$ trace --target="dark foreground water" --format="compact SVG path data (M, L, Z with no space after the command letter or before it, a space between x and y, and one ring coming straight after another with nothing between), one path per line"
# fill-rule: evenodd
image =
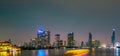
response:
M0 56L66 56L65 53L69 50L67 49L48 49L50 50L47 49L45 50L24 50L17 52L12 52L9 54L5 52L0 52ZM84 52L84 55L80 55L83 53L79 53L77 52L71 54L80 54L78 55L66 55L69 56L120 56L120 49L118 48L116 49L95 49L89 50L88 54L87 52ZM68 54L70 54L69 52Z

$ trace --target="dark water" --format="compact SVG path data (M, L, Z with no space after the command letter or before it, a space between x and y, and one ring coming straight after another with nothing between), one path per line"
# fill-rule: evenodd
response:
M21 56L66 56L64 55L67 50L63 49L51 49L49 50L35 50L29 51L31 50L26 50L21 52ZM120 49L116 48L118 49L95 49L88 53L85 54L88 54L84 56L120 56Z
M118 48L114 49L95 49L94 51L90 52L88 56L120 56L120 49Z
M42 50L27 50L21 51L21 55L19 56L64 56L64 54L66 50L64 49L54 49L44 50L40 49Z
M12 55L7 55L9 54L5 55L3 55L7 53L1 52L0 51L0 56L65 56L66 51L68 51L68 49L51 49L47 50L49 49L44 50L40 49L42 50L23 50L19 52L15 52L13 53L12 51ZM86 55L78 55L81 56L120 56L120 49L116 48L118 49L93 49L87 53L84 54ZM70 55L69 54L69 56L70 56Z

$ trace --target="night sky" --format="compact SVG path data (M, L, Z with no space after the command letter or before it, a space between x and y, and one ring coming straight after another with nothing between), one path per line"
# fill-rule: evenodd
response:
M61 34L61 39L63 40L67 40L67 34L70 32L74 32L75 36L75 40L77 41L77 44L82 41L87 41L88 39L88 34L90 31L93 35L93 38L99 40L103 43L109 43L111 42L111 38L112 30L114 27L116 30L116 41L119 41L120 43L120 1L118 0L19 0L0 0L0 40L6 40L10 38L12 39L13 43L17 44L23 42L29 42L31 38L33 38L37 37L37 30L41 28L47 29L47 30L51 31L51 43L53 42L55 37L54 35L57 34Z

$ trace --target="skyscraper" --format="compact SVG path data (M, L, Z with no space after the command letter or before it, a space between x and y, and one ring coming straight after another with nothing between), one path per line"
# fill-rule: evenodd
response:
M46 31L46 30L41 29L39 30L38 30L37 34L38 42L38 46L45 47L50 46L50 31Z
M60 41L60 34L55 34L56 39L55 37L56 41Z
M56 42L55 47L60 47L60 34L55 34L55 44Z
M46 38L45 42L46 40L46 45L49 46L50 46L50 31L46 30L45 33L45 40Z
M115 29L113 29L111 40L112 45L114 48L115 40Z
M92 35L93 34L89 33L89 37L88 42L89 48L92 48Z
M75 43L74 38L74 33L72 32L68 34L68 38L67 42L68 40L68 45L69 47L73 47L75 45L74 41Z

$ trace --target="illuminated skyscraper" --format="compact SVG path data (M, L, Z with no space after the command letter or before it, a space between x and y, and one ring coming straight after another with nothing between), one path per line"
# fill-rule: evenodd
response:
M31 47L36 48L37 42L37 38L33 38L29 41L31 41L29 45L31 45Z
M46 31L42 29L38 30L37 34L38 42L38 46L45 47L50 46L50 31Z
M59 46L62 47L63 45L63 40L60 40L59 42Z
M112 46L114 46L115 42L115 29L113 29L111 40Z
M60 41L60 34L55 34L56 39L55 37L56 41Z
M46 44L48 47L50 44L50 31L46 30L45 32Z
M56 42L55 46L57 47L60 47L60 34L55 34L55 44Z
M45 34L45 30L41 29L39 31L38 29L37 36L39 38L40 38L44 36Z
M69 47L73 47L75 45L74 41L75 43L74 38L74 33L72 32L68 34L68 38L67 42L68 40L68 45Z

